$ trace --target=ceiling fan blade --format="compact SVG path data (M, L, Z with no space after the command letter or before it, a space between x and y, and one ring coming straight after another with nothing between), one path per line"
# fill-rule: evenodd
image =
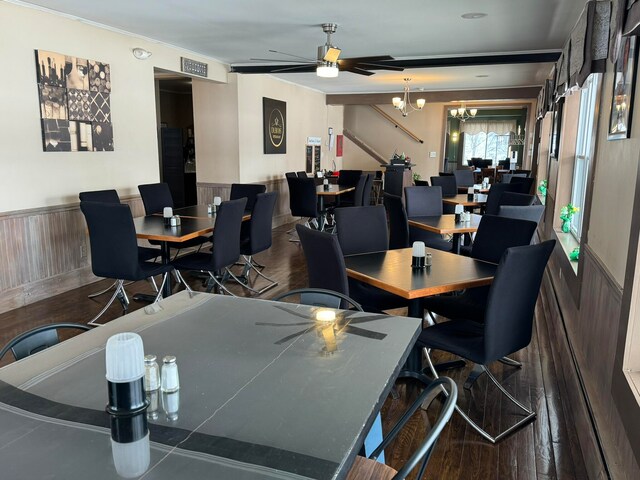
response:
M394 60L394 57L387 55L380 56L374 56L360 57L356 57L348 58L340 60L340 62L352 62L359 63L370 62L374 62Z
M401 67L381 64L373 63L357 63L356 66L367 69L374 70L384 70L399 71L403 71L405 67Z
M270 73L274 73L297 72L313 72L316 68L316 64L305 64L301 65L283 68L277 68L269 71Z
M248 60L255 61L269 62L276 63L280 63L284 62L291 63L309 63L309 61L296 60L280 59L257 58L256 58L251 58Z
M296 58L298 58L307 62L314 62L317 60L309 58L287 53L271 49L267 50L272 53L275 53L279 54Z
M338 58L341 52L342 51L338 48L333 47L329 47L326 53L323 58L323 60L328 62L335 63L338 61Z
M362 75L369 76L374 75L375 72L370 71L356 67L357 66L351 66L353 67L343 68L340 70L345 71L346 71Z

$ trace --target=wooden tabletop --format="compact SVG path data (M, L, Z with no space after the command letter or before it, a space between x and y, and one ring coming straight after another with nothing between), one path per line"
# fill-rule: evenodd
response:
M151 215L143 217L138 217L133 219L136 231L137 238L161 241L182 242L203 235L213 232L214 223L213 219L181 217L181 225L176 227L164 226L164 217L156 215Z
M482 189L481 184L474 184L473 186L475 194L476 193L488 194L490 188L483 188ZM465 194L469 191L467 189L471 187L463 186L458 186L458 193L461 194Z
M410 227L411 226L440 234L454 234L471 233L476 232L483 216L471 213L471 222L463 222L455 223L455 214L445 214L440 216L422 217L411 217L408 222Z
M485 204L487 199L487 195L483 194L476 194L476 200L469 201L467 194L459 194L452 197L444 197L442 201L444 204L451 205L458 205L458 204L469 207L477 207L481 206Z
M178 215L182 218L196 218L211 219L215 220L217 214L213 213L212 214L208 213L208 209L207 205L195 205L174 209L173 211L174 215ZM245 221L249 220L251 217L251 211L245 211L242 220ZM161 213L156 215L162 215Z
M411 269L412 252L411 248L349 256L345 257L345 262L348 276L355 279L408 299L414 299L463 289L491 284L497 265L454 254L433 249L427 249L432 255L432 266L424 269Z
M325 190L323 185L316 186L316 191L318 195L340 195L355 190L355 187L351 187L343 186L335 184L330 184L328 190Z

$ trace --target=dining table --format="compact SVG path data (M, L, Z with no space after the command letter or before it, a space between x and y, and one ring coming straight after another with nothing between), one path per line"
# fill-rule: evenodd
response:
M470 222L455 221L455 214L444 214L439 216L435 216L409 217L408 222L409 226L436 233L441 235L448 234L452 235L452 251L457 254L460 254L461 238L464 233L476 233L482 217L483 216L476 214L470 214Z
M490 285L493 280L497 265L492 263L435 249L425 250L432 255L432 264L423 268L412 268L413 248L406 248L369 253L344 256L347 276L353 279L373 286L407 299L408 303L408 316L422 319L424 315L423 299L430 296L471 288ZM422 360L420 348L415 348L410 355L405 370L409 372L408 377L412 373L418 378L422 371Z
M345 478L421 329L420 319L331 309L253 299L182 291L151 306L141 309L0 369L0 460L2 478L21 479L50 478L142 478L149 479L206 478L245 480L282 479L340 479ZM107 413L108 390L105 375L105 344L110 337L121 332L135 332L142 338L145 355L174 356L179 374L179 390L170 392L147 391L147 409L134 415L115 416ZM332 311L335 319L322 314L318 311Z
M468 199L468 194L458 194L453 196L447 197L443 197L442 201L444 205L463 205L464 207L471 208L483 207L486 203L488 195L485 194L475 193L472 199Z
M355 187L336 184L329 184L327 185L317 185L316 190L318 202L318 211L320 212L319 225L319 230L324 230L324 226L326 221L324 201L325 197L330 196L336 196L336 205L340 205L340 196L344 194L355 190Z

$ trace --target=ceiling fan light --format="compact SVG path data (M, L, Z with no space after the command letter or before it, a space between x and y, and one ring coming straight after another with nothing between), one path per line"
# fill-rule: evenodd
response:
M392 103L395 108L399 108L402 101L403 100L399 97L393 97L392 99Z
M422 99L418 99L416 103L418 108L418 109L422 109L424 106L426 102L426 100L421 98Z
M338 76L339 70L337 66L333 65L318 65L316 71L317 76L325 78L334 78Z

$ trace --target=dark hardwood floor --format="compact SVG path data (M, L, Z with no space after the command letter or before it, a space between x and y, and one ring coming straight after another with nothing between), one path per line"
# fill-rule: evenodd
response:
M570 417L571 406L563 401L561 379L557 377L551 347L550 328L547 323L543 301L538 301L533 342L528 348L511 356L524 364L521 370L499 364L491 366L492 371L521 402L532 406L538 415L536 420L497 445L492 445L482 439L455 413L443 433L430 461L425 478L444 479L588 479L582 455ZM92 301L86 296L111 284L105 280L0 315L0 345L22 332L38 325L52 322L69 321L85 323L102 308L109 296L104 295ZM450 371L446 373L459 383L460 403L468 414L492 433L517 421L516 411L482 376L470 392L463 390L462 384L472 366ZM274 229L274 245L269 251L255 257L266 266L265 273L278 281L279 285L262 295L267 299L292 289L306 286L307 278L305 261L299 244L288 242L290 225ZM436 400L428 411L418 411L398 438L386 451L387 464L400 466L422 440L440 404ZM383 421L386 428L394 422L421 390L416 383L402 381L397 384L398 398L389 397L383 406ZM134 292L151 292L150 286L143 281L126 287L131 299ZM122 315L117 301L105 314L102 321L108 321ZM247 295L241 287L231 284L230 289L240 295ZM191 286L203 291L201 282L190 278ZM141 308L143 304L131 301L130 311ZM7 355L0 365L9 363L11 355ZM434 357L438 360L446 359L446 353ZM393 312L403 314L402 309Z

